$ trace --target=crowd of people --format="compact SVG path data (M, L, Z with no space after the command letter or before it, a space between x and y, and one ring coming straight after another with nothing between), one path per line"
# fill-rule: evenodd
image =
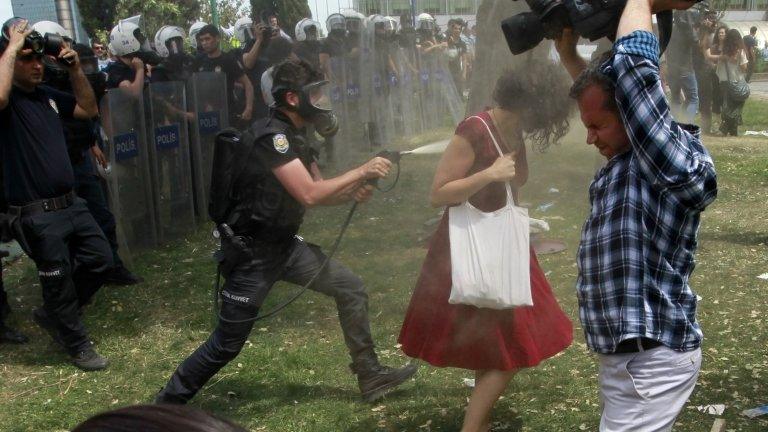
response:
M247 136L250 146L230 158L237 173L229 192L213 209L220 238L219 268L225 279L216 328L204 343L179 365L154 400L159 404L185 404L223 367L239 355L269 291L278 279L305 286L335 299L341 328L363 399L372 403L416 374L415 364L392 369L379 363L371 333L367 294L361 277L298 235L307 207L369 201L373 192L371 181L387 176L393 163L381 156L332 178L322 178L308 129L327 130L334 111L328 89L338 78L333 56L354 57L359 49L349 38L361 31L362 17L329 16L330 35L320 44L320 26L310 20L298 23L295 43L280 29L277 17L268 15L260 24L244 19L236 30L245 41L243 48L222 53L219 28L201 22L190 29L197 55L186 53L182 29L167 26L158 31L153 49L136 23L124 19L113 29L109 48L115 59L105 65L106 77L97 70L103 45L81 46L62 43L55 52L45 52L33 43L37 34L65 36L60 28L35 31L24 19L12 19L3 26L0 48L0 132L5 201L4 238L17 240L37 266L44 301L34 318L84 371L106 369L108 361L97 353L80 318L82 309L120 264L108 230L97 221L103 196L94 199L99 209L78 188L76 155L103 163L92 121L99 116L98 100L107 87L138 95L151 80L179 80L196 71L225 72L232 124L241 126L233 141ZM505 71L494 85L494 106L460 121L438 165L429 198L436 208L469 201L479 212L494 212L517 201L517 194L529 178L525 140L544 148L564 136L572 113L568 98L574 99L587 132L586 139L607 161L590 186L590 207L577 252L579 316L588 347L599 361L598 385L602 402L601 431L668 431L695 387L701 365L702 332L696 318L696 295L688 283L693 267L700 216L717 195L716 173L697 127L673 120L660 81L659 43L652 31L651 10L689 9L693 0L629 0L619 20L615 48L588 64L577 54L578 37L567 28L555 42L561 63L574 83L554 73L541 76ZM534 366L566 349L573 341L573 325L558 303L532 249L526 252L534 306L494 309L451 303L452 269L447 210L431 242L398 338L406 354L439 367L456 367L475 371L476 381L463 421L462 432L478 432L490 429L491 410L517 371ZM470 48L462 38L463 23L454 20L444 38L435 37L434 21L421 15L416 25L393 34L393 19L372 19L373 35L390 36L390 43L413 44L416 53L445 52L450 61L451 86L461 89L471 69ZM138 407L100 414L75 430L107 430L111 422L185 422L184 413L227 431L240 429L225 421L169 407ZM739 45L725 33L710 58L739 65ZM381 49L381 68L393 62L389 50ZM47 80L58 70L62 89ZM538 115L541 105L551 110L548 116ZM680 89L696 81L686 75Z
M748 87L758 59L761 55L756 39L757 27L751 27L749 35L741 35L739 30L731 28L719 21L716 13L702 8L697 10L675 11L672 37L666 55L666 80L670 91L672 106L681 122L693 123L697 112L701 118L701 126L704 134L715 134L714 114L721 116L716 129L722 136L738 136L738 126L742 124L742 109L749 94ZM740 83L738 88L732 83Z

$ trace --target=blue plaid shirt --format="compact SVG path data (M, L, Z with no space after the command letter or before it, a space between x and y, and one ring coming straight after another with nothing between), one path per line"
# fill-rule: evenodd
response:
M597 353L612 353L622 340L639 337L654 339L673 350L688 351L700 347L703 334L696 320L696 296L687 282L693 270L700 214L715 198L717 193L716 175L712 159L702 144L698 127L674 123L662 88L658 67L659 47L655 34L638 30L616 41L614 56L600 67L616 84L616 98L622 120L631 142L631 151L613 157L596 175L589 189L591 211L583 227L578 254L579 276L577 282L580 316L588 346Z

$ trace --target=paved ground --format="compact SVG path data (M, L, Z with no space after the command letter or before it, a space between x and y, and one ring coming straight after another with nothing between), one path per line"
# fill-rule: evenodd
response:
M751 95L758 97L762 99L768 99L768 81L754 81L750 83Z

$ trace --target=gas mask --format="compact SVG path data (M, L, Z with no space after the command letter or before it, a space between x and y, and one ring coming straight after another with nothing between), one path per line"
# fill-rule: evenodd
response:
M337 118L332 109L330 96L328 92L328 81L324 80L305 85L299 90L277 87L273 89L273 96L278 105L295 112L313 124L317 133L325 138L329 138L335 135L339 129L339 123ZM299 102L298 106L294 106L288 105L285 101L285 94L289 91L294 91L299 97Z

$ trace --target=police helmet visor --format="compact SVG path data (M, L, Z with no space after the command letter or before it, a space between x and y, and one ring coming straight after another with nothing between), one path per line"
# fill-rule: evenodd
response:
M435 26L434 21L424 20L419 22L419 29L424 30L434 30Z
M329 31L336 30L344 30L346 29L345 25L345 21L344 18L340 17L333 17L329 19Z
M304 31L308 40L318 40L318 36L317 27L313 24L304 28Z
M347 20L346 21L346 29L351 32L356 33L360 32L361 26L361 21L357 19L349 19Z
M166 46L168 50L171 55L175 55L179 54L183 52L183 37L175 37L166 41Z
M315 109L323 111L331 111L332 109L331 100L329 90L328 81L325 80L305 85L302 90L308 96L310 103Z

